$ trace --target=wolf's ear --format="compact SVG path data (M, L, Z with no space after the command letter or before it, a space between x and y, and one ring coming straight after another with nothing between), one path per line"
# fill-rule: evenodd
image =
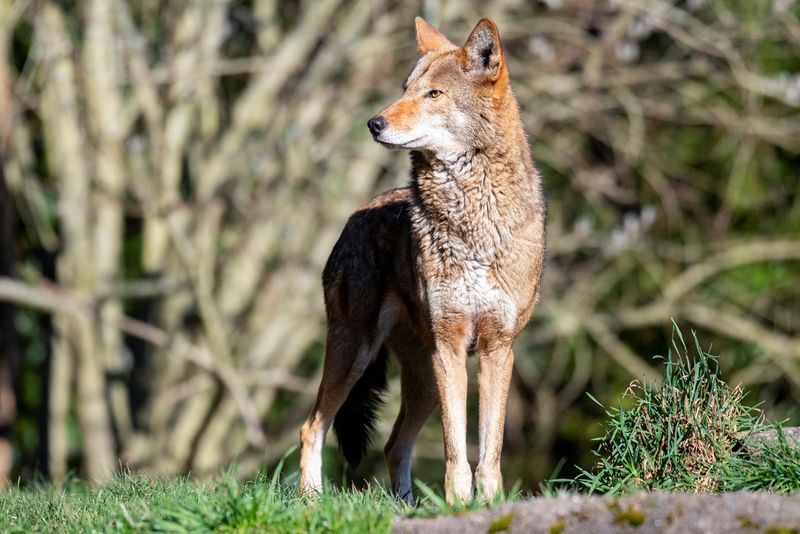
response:
M467 70L478 73L482 73L491 80L497 80L501 72L504 62L503 52L498 30L494 22L487 18L483 18L478 23L469 36L463 48Z
M434 27L419 16L415 17L416 35L419 55L421 56L429 52L443 47L449 45L454 46L445 36Z

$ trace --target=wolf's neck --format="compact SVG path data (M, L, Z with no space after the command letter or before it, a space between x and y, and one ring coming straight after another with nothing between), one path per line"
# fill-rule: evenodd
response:
M412 160L415 197L415 226L421 231L433 231L445 238L456 238L469 247L488 251L494 248L518 226L534 214L540 201L539 178L526 150L521 154L480 150L472 150L446 158L439 158L419 152L412 152Z

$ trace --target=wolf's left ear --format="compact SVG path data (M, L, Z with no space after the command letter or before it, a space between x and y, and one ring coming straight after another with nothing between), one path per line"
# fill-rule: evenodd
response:
M433 26L420 17L415 17L415 23L418 48L418 54L422 56L431 51L449 46L453 46L451 42L440 32Z
M501 73L504 62L502 47L497 27L492 20L485 18L480 20L469 36L464 46L466 65L467 70L483 74L492 81L497 80Z

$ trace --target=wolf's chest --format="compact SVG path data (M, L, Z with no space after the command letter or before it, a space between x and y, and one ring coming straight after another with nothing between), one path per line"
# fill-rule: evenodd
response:
M484 316L490 316L496 324L510 327L515 323L517 308L515 300L501 285L489 265L476 261L464 261L457 275L434 281L428 286L427 295L431 315L434 319L450 315L457 315L467 318L472 325Z

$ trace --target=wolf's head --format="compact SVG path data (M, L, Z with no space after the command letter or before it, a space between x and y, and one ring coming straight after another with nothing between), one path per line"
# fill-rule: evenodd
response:
M415 20L419 58L414 68L403 84L403 94L397 101L382 110L368 121L368 126L375 140L389 148L403 148L427 151L439 156L456 155L472 149L478 149L495 139L497 129L501 127L503 111L511 106L518 115L513 97L510 93L506 63L496 25L487 17L478 22L463 47L456 46L435 28L418 16Z

